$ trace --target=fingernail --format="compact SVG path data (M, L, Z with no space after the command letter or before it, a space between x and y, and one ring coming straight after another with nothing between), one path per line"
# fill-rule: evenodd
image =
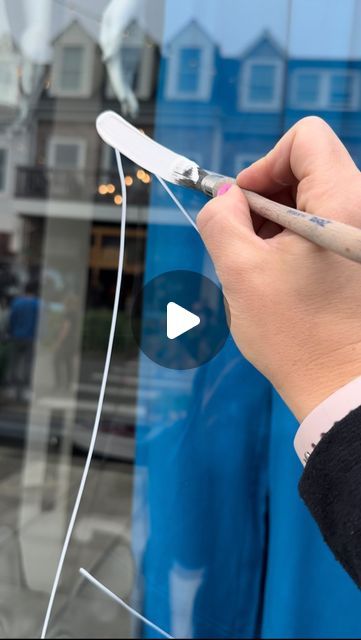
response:
M230 183L223 183L219 188L217 191L217 196L223 195L225 193L232 187L232 184Z

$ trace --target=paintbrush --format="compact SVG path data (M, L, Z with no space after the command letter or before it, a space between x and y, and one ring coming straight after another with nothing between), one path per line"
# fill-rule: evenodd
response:
M128 122L116 113L111 111L106 111L99 115L96 122L97 130L100 136L106 143L115 148L139 166L171 183L187 187L201 191L211 197L216 196L221 185L225 183L235 183L235 179L203 169L193 161L184 156L178 154L153 140ZM307 239L315 244L356 262L361 262L361 230L352 226L295 209L270 200L256 193L241 189L248 201L251 211L288 229Z

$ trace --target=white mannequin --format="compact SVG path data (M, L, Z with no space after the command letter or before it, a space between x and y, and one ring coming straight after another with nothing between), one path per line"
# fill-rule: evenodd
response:
M121 57L120 50L123 43L123 39L124 31L131 21L137 18L141 7L140 0L111 0L103 13L100 31L99 43L103 53L103 59L106 66L113 89L121 104L123 113L134 117L138 110L138 101L132 89L127 82L125 78L124 69L121 63Z
M23 8L26 24L27 25L22 35L20 42L20 49L22 56L22 73L20 77L20 87L21 91L20 104L20 114L17 125L22 124L26 119L29 113L30 107L38 98L41 91L45 65L51 60L50 36L51 32L51 10L52 6L49 0L37 0L34 2L31 0L23 0Z

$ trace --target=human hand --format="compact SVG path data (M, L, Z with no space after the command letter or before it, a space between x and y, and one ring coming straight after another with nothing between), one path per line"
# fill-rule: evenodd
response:
M331 393L361 373L361 266L313 244L307 240L256 215L251 214L245 197L237 186L232 186L226 193L211 200L198 215L197 225L212 258L230 309L232 334L240 350L272 383L300 421ZM239 174L236 180L239 186L263 194L277 201L318 215L361 227L361 175L347 151L330 127L320 118L310 117L297 122L267 155Z

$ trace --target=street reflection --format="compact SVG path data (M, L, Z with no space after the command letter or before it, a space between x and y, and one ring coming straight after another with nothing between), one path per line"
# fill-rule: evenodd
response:
M1 475L0 500L2 511L0 538L0 637L37 637L40 632L54 575L88 448L96 410L111 319L119 246L119 222L122 199L114 154L99 141L94 120L100 111L113 108L129 114L140 129L152 133L159 44L137 23L138 4L96 0L91 7L81 1L77 7L56 0L16 3L1 1L0 54L0 394ZM143 279L147 210L152 180L148 173L124 160L129 206L123 285L114 352L96 452L65 566L49 629L50 637L129 637L133 634L131 617L100 595L80 578L78 571L83 564L126 600L132 595L134 572L130 538L132 506L132 473L137 415L146 415L146 404L137 406L138 352L130 330L130 312L134 297ZM151 388L144 396L144 403L160 390Z

